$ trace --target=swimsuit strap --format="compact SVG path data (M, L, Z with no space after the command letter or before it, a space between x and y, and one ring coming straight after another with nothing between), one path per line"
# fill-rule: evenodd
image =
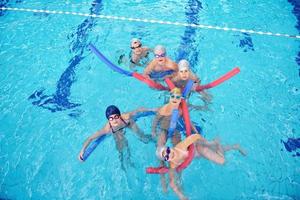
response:
M127 123L124 119L120 116L121 121L125 124L125 126L117 130L114 130L109 121L109 124L112 131L112 133L116 133L116 132L121 130L129 126L130 124L130 122Z
M136 63L131 59L130 58L130 62L134 64L138 64Z
M122 121L126 126L126 127L130 125L130 121L127 123L120 115L120 118Z

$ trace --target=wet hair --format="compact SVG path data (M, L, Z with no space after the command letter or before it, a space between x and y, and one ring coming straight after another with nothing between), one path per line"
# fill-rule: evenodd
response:
M111 105L107 107L106 110L105 115L106 113L106 117L108 120L109 116L116 114L119 115L121 115L121 113L119 109L119 108L114 105Z
M182 95L182 92L180 88L174 87L176 88L173 88L170 92L170 93L175 94Z
M166 52L166 48L165 47L161 45L157 45L154 49L153 53L154 52L155 54L156 51L160 51L159 50L164 52L165 54Z

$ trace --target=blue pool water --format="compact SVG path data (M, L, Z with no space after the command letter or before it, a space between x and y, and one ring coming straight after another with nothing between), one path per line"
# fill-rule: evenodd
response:
M108 68L87 48L91 42L113 62L117 63L119 52L128 52L129 40L134 37L142 38L143 44L151 47L160 44L166 45L169 57L175 60L185 58L190 61L194 72L201 78L203 83L207 83L219 77L236 66L240 66L241 72L229 81L209 91L215 97L208 112L191 111L191 119L202 127L205 137L210 140L218 136L224 144L239 143L247 150L248 154L245 158L235 152L230 152L226 155L227 163L223 166L218 166L204 159L195 160L182 174L184 192L191 199L300 199L299 125L300 117L300 41L294 38L280 37L158 24L110 20L81 16L1 10L0 15L0 158L0 199L177 199L171 189L166 195L161 191L159 176L145 174L146 166L156 166L155 145L142 143L128 130L126 134L134 167L128 166L126 173L122 170L114 142L112 137L107 137L97 148L85 163L79 163L77 157L83 142L88 136L103 126L105 119L104 113L106 106L113 104L118 105L122 111L130 111L140 107L160 107L163 103L163 93L150 89L136 80L113 72ZM65 11L173 21L283 33L294 35L300 35L300 2L295 0L261 1L200 1L196 0L180 1L75 1L50 1L0 0L0 6L19 8ZM153 116L138 119L138 124L146 133L150 133ZM199 103L194 96L191 101Z

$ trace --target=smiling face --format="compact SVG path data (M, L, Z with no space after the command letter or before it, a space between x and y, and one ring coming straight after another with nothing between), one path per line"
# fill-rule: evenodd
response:
M180 80L187 80L189 77L190 73L188 69L186 68L184 69L182 69L178 72Z
M120 115L116 114L112 114L114 115L110 115L108 119L111 125L111 126L116 127L120 125L121 125L122 121L120 118Z
M170 103L175 106L179 106L179 105L181 101L182 96L181 94L181 90L179 88L175 88L170 92L170 96L169 103Z
M166 53L165 51L161 49L158 49L154 51L155 57L155 58L158 62L160 64L164 64L166 60Z
M175 94L170 93L170 97L169 102L170 103L174 105L179 105L181 101L181 95Z

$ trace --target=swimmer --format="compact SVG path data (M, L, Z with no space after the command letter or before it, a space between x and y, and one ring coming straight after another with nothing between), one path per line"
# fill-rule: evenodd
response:
M170 93L169 102L163 106L157 109L157 114L154 119L152 123L152 135L153 139L159 138L157 140L157 147L160 147L165 145L167 141L168 137L168 129L169 129L172 116L172 113L174 109L178 109L181 102L182 94L181 90L179 88L175 88L170 91ZM180 132L176 127L173 134L171 140L174 147L177 144L181 141L181 136ZM166 179L164 174L160 174L161 183L162 183L164 191L166 191L167 186L166 185ZM160 161L160 166L165 166L165 163L162 161ZM179 115L182 115L181 111L179 110ZM158 129L159 126L159 135L157 130Z
M116 147L118 151L122 169L125 171L124 162L124 157L126 156L126 160L128 164L132 164L130 160L130 151L128 147L128 141L125 136L125 130L128 128L132 130L139 138L142 142L147 143L151 140L151 135L146 135L142 132L133 119L133 117L140 112L148 111L146 109L142 108L136 110L131 112L121 114L120 110L114 105L109 105L106 110L106 117L108 121L104 126L104 127L92 135L88 137L84 143L82 148L77 158L83 163L83 155L86 149L92 141L93 141L105 134L112 134L115 141ZM127 154L125 155L125 149Z
M175 179L175 170L179 165L183 163L188 156L188 148L191 144L195 144L195 157L198 158L203 157L217 164L223 165L225 162L225 152L232 150L238 150L241 154L245 156L246 152L241 148L239 144L231 145L227 146L223 146L216 140L210 142L204 139L201 135L196 133L189 136L184 140L179 143L173 148L162 146L164 147L158 147L156 153L157 157L162 160L168 162L170 167L169 172L170 186L180 199L187 199L183 193L183 192L179 186L177 186ZM162 183L164 188L164 183Z
M189 80L193 80L194 81L194 85L192 91L195 91L195 88L200 85L201 81L190 69L190 65L188 61L184 59L182 60L180 60L178 64L178 71L171 79L175 86L180 88L183 89L186 85ZM212 98L212 96L206 92L204 91L202 91L200 92L202 100L204 101L205 105L203 108L208 106L206 105L211 102ZM199 108L202 106L197 106L191 105L191 107L195 108Z
M172 73L174 73L178 71L178 67L176 63L171 60L171 59L167 57L166 50L162 45L157 45L154 49L154 53L155 57L148 65L145 69L143 73L143 74L146 78L150 78L151 73L159 72L163 72L171 70L175 72ZM168 75L171 76L172 74Z
M150 51L151 51L151 49L145 46L143 48L141 41L139 39L135 38L134 37L131 41L131 43L130 47L132 50L131 49L130 60L130 68L132 71L135 67L136 66L142 66L144 65L139 62L143 59L147 59Z
M152 123L152 137L154 138L158 137L157 146L164 146L167 140L168 135L168 131L170 124L171 120L172 112L175 109L179 109L180 101L181 103L182 94L181 89L177 88L173 88L170 92L169 102L163 106L157 109L157 114L154 119ZM172 138L172 142L175 146L180 140L181 136L178 130L176 128ZM160 130L159 135L157 133L157 131L158 125ZM183 113L179 112L180 116Z

